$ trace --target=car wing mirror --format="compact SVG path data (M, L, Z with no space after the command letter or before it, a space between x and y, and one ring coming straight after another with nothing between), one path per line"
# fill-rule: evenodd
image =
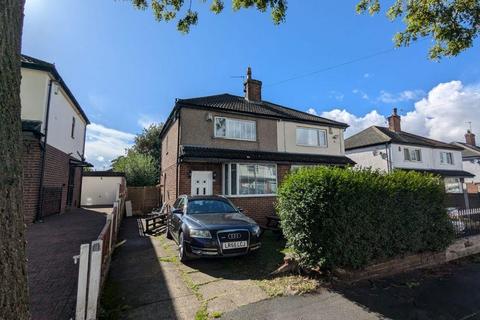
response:
M245 211L241 208L239 207L237 208L239 212L243 213Z
M181 209L175 209L171 212L174 214L184 215L183 214L183 210Z

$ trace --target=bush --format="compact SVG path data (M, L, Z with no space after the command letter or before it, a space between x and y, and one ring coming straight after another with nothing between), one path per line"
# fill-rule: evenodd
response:
M360 170L325 167L301 168L289 174L280 186L277 208L281 220L283 231L289 245L299 256L301 265L312 267L320 265L327 267L360 268L380 259L394 257L402 254L441 250L450 245L454 235L452 225L443 206L445 193L442 180L432 175L425 175L415 172L397 171L387 174L369 170Z

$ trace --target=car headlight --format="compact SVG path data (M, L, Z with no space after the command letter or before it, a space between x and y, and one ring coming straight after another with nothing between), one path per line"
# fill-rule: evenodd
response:
M192 229L190 231L190 237L195 238L206 238L210 239L212 238L211 234L208 230L204 230Z
M253 234L257 236L260 236L261 232L261 228L257 225L253 227L252 230Z

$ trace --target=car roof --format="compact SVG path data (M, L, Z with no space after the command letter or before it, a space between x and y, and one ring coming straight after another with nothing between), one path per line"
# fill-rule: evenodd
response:
M225 201L226 199L225 197L218 195L203 196L199 195L197 196L187 195L182 196L187 198L187 200L218 200Z

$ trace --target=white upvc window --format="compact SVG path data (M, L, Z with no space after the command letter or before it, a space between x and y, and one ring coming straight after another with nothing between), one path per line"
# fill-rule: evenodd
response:
M327 134L326 130L313 128L303 127L296 127L296 144L300 146L323 147L327 147Z
M461 178L445 178L444 180L446 193L463 193L463 184L460 179Z
M453 165L454 163L453 157L453 153L451 152L440 152L440 160L441 164L446 164Z
M222 138L240 140L252 141L256 141L256 122L254 121L235 119L223 117L215 117L214 126L214 136L217 138Z
M405 148L404 149L404 160L407 161L421 162L422 160L421 149Z
M230 163L224 165L223 189L224 195L237 196L275 195L277 191L277 169L276 164L254 164Z

